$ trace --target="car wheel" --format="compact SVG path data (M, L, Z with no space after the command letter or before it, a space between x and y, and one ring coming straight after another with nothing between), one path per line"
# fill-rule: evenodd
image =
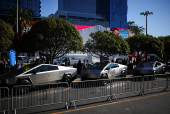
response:
M69 83L67 84L71 83L72 79L70 75L65 75L64 79L64 83L65 82Z

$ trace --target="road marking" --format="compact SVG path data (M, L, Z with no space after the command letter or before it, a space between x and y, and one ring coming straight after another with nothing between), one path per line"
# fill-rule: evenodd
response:
M104 104L99 105L95 106L86 107L84 108L77 109L65 111L53 113L50 114L59 114L71 112L82 110L94 108L98 107L105 106L113 104L121 103L131 101L142 99L152 97L163 95L168 94L170 94L170 92L166 92L168 93L163 93L149 96L146 96L138 98L130 99L121 101L115 102Z

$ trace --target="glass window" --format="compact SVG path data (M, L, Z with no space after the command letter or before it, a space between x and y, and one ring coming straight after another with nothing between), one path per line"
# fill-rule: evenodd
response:
M46 65L41 65L43 66L38 66L40 67L36 68L36 72L42 72L47 70Z
M58 66L48 66L48 71L53 70L58 70Z

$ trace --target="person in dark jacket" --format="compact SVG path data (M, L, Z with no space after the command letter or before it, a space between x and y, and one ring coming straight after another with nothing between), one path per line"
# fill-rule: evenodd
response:
M81 73L82 65L80 59L79 62L77 64L77 74L81 75Z

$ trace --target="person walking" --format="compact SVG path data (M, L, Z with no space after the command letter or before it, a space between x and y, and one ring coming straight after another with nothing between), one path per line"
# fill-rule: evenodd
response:
M81 61L80 59L79 62L77 64L77 74L80 75L81 75L82 66Z

